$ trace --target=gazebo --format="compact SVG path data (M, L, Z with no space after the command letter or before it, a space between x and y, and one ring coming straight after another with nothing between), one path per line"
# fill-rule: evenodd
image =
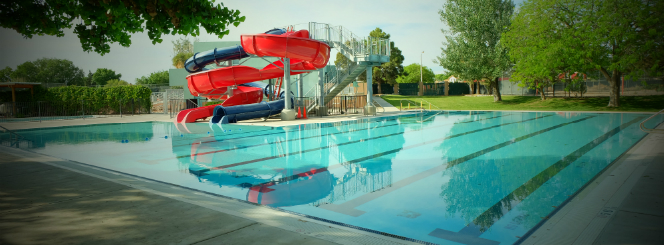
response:
M12 95L12 103L13 101L12 107L12 111L15 116L16 113L16 105L15 107L16 99L16 88L30 88L31 94L31 96L34 96L34 86L39 85L41 85L41 83L21 82L8 82L4 83L0 83L0 88L4 87L8 87L11 89Z

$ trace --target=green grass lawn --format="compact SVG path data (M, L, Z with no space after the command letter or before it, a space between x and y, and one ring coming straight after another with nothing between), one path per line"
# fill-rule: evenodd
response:
M575 98L548 98L543 102L539 96L502 96L503 101L494 103L492 96L473 97L461 96L412 96L390 95L384 95L381 97L391 104L398 108L402 99L410 100L418 103L422 100L427 101L441 109L446 110L520 110L543 111L625 111L648 112L655 112L664 109L664 95L648 96L638 96L620 97L621 106L618 108L611 108L607 107L609 97ZM424 107L428 109L428 103L424 102ZM404 101L404 108L407 104Z

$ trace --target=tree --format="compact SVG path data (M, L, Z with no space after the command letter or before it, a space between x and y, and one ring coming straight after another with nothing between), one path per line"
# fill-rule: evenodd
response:
M573 70L573 61L568 58L574 57L573 53L567 54L568 50L562 41L562 33L559 26L547 21L538 21L541 18L539 9L533 9L537 6L531 4L522 6L520 10L516 15L507 31L503 35L501 41L509 50L509 54L514 65L512 73L511 80L518 81L520 87L525 87L536 90L540 93L542 101L546 99L543 88L550 86L560 81L559 74L564 73L568 70Z
M11 80L11 75L13 71L9 66L8 66L1 70L0 71L0 82L10 82Z
M104 87L108 87L123 86L129 85L129 83L123 80L115 79L111 79L113 80L108 80Z
M403 65L404 57L400 49L395 46L394 42L390 42L390 48L391 52L390 57L390 61L379 66L374 66L372 72L372 82L380 84L384 83L391 84L397 84L397 78L402 74L404 69ZM369 37L388 39L390 38L390 34L385 33L381 28L377 28L369 33ZM366 81L366 73L363 73L358 76L358 80ZM378 89L378 93L381 94L383 90L379 84Z
M453 77L453 73L451 71L447 71L444 73L440 74L436 74L435 77L436 81L443 81L451 77L452 75Z
M142 76L141 78L137 78L136 80L136 84L138 85L153 84L169 84L169 72L167 71L157 71L159 72L154 72L152 73L148 76Z
M500 78L505 70L509 69L510 63L507 50L500 41L501 35L510 24L510 19L514 9L514 5L511 0L450 0L445 3L440 11L441 21L449 26L449 31L442 30L445 35L446 42L444 42L445 47L441 48L442 54L437 59L439 64L455 74L460 75L463 79L485 81L493 91L494 102L502 101L499 89L500 85Z
M339 69L348 69L351 65L351 63L353 62L340 52L338 52L336 56L336 58L334 62L335 66Z
M84 78L84 74L82 70L73 64L73 62L68 60L62 59L43 58L32 62L26 62L19 65L17 67L11 74L12 79L18 81L40 83L51 83L76 84L80 83Z
M423 83L433 83L435 80L435 75L431 69L426 67L422 67L422 78L420 75L420 65L414 62L413 64L406 66L402 75L399 76L396 80L397 83L419 83L421 78Z
M116 72L110 69L104 68L98 68L92 77L92 83L95 85L101 86L106 85L108 81L113 80L118 80L121 78L121 74L116 74Z
M131 43L130 34L146 30L153 44L160 43L162 34L200 35L199 24L209 33L216 34L220 39L229 33L227 26L231 24L237 26L246 19L240 15L240 11L228 9L221 4L214 5L214 1L204 0L174 1L170 0L158 0L148 1L142 0L120 1L100 0L80 1L58 0L8 0L0 2L0 11L3 15L0 19L0 27L13 29L27 38L31 38L35 35L48 35L60 37L64 35L63 30L74 27L74 32L79 38L84 51L93 51L102 55L110 52L110 43L118 43L127 48Z
M524 27L522 33L536 42L558 43L565 50L564 55L569 63L567 65L580 71L597 70L609 81L610 87L608 107L618 107L620 103L620 82L623 75L636 75L646 70L653 72L662 71L662 62L664 58L664 28L660 19L664 12L664 2L660 1L618 0L605 0L600 3L592 0L565 1L557 0L526 1L522 8L524 13L517 16L514 22L520 22L529 17L534 15L538 18L530 18L531 24ZM551 26L551 30L539 30L539 26ZM535 51L538 56L545 54ZM573 69L566 73L574 73Z
M172 62L173 66L179 69L184 67L185 61L194 55L194 50L192 42L185 38L181 38L175 41L172 41L173 47L173 52L174 58L173 56ZM199 41L196 39L194 39L194 42Z

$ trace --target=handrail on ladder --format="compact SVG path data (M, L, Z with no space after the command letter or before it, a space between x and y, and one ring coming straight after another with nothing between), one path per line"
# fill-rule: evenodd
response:
M1 127L6 133L7 131L10 135L10 143L12 147L16 144L17 145L20 140L27 140L25 137L19 134L0 125L0 129ZM12 137L13 136L15 137Z
M664 133L664 129L652 129L646 128L644 124L649 120L653 118L664 111L664 109L656 113L651 116L639 124L639 128L643 131L647 133Z

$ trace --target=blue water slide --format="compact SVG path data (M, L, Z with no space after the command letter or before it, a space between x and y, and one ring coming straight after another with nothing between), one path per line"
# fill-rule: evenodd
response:
M189 73L193 73L203 71L204 67L211 64L245 58L249 56L240 45L232 47L218 48L201 52L195 54L186 61L184 67ZM287 31L284 29L273 29L264 33L266 34L270 34L281 35Z
M257 118L264 118L281 113L285 106L285 99L280 99L280 100L269 102L264 102L252 104L223 107L225 106L216 106L214 109L213 115L209 122L209 123L214 124L220 123L222 124L235 123L241 120L245 120Z

